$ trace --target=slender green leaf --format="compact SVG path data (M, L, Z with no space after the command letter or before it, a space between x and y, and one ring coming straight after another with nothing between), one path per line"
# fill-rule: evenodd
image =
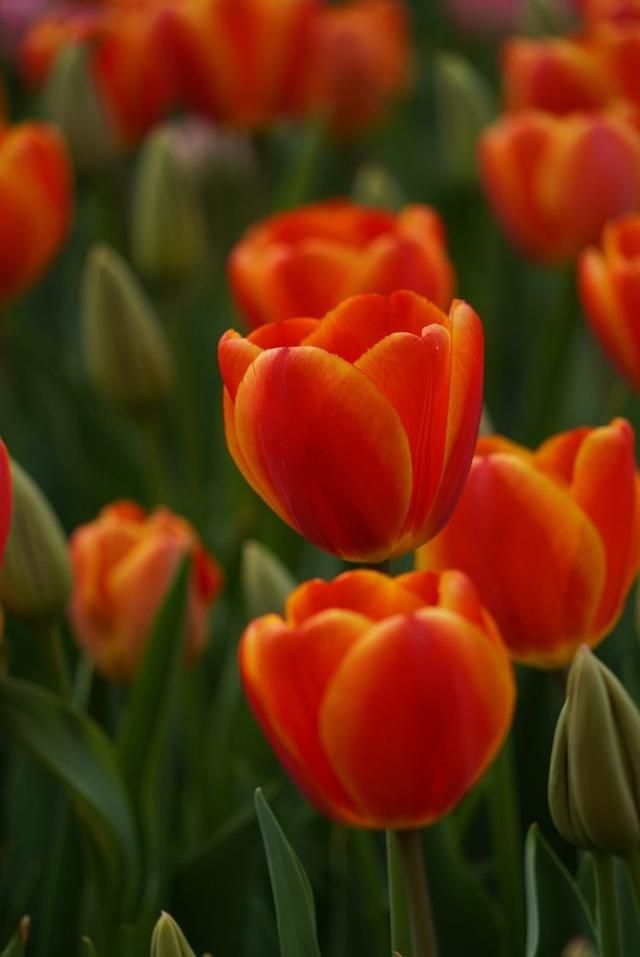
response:
M247 611L250 619L269 613L283 613L286 600L296 586L296 582L282 563L268 548L256 541L249 541L244 544L242 555L242 581Z
M151 763L156 760L167 724L166 717L172 702L182 653L185 616L191 560L185 558L178 570L165 600L153 624L141 668L131 692L126 711L123 716L118 735L118 749L123 772L134 794L138 794L140 785L146 776Z
M281 957L321 957L316 932L315 910L311 888L303 867L287 840L260 789L255 794L256 810L266 852L276 908Z
M133 815L112 744L97 725L49 692L29 683L3 676L0 680L0 724L9 735L61 782L72 800L75 808L87 827L98 850L105 869L105 877L115 889L121 890L125 881L133 888L138 875L139 861L139 843Z
M587 905L578 886L550 846L542 836L537 825L532 825L528 833L525 849L525 876L527 907L527 932L526 957L550 957L555 954L560 954L567 944L577 937L584 937L590 940L595 939L593 924Z
M24 957L26 950L26 944L28 939L30 926L30 921L28 917L24 917L21 921L12 939L0 955L0 957Z

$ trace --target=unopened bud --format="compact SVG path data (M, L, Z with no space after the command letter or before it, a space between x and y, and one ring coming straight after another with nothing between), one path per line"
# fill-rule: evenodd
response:
M597 952L591 942L584 938L580 938L573 941L566 947L562 954L562 957L598 957Z
M557 829L568 842L582 849L624 855L636 851L640 845L640 714L619 679L584 646L577 653L569 671L566 701L557 724L552 752L548 792L551 815Z
M13 937L7 946L2 952L2 957L24 957L26 950L25 948L29 938L31 921L30 917L24 916L21 920Z
M242 555L241 577L247 610L249 617L254 618L270 613L283 613L286 600L296 586L296 582L282 563L272 552L263 545L254 541L249 541L243 546Z
M13 505L10 530L0 574L0 601L5 609L16 616L31 620L45 619L61 613L67 605L71 587L71 574L65 534L56 516L39 488L20 466L12 462Z
M154 929L151 944L151 957L196 957L179 927L170 915L163 913Z
M367 206L381 207L391 210L400 210L405 203L405 198L399 184L385 167L375 162L365 162L359 167L354 180L352 191L352 197L355 202Z
M89 51L84 44L78 43L64 47L57 56L45 90L45 109L49 118L61 128L78 169L83 171L101 168L113 158L115 149L112 125L107 116L92 75L89 62Z
M440 163L448 179L455 184L472 183L477 177L476 151L479 132L495 115L495 105L488 83L472 64L462 57L452 54L441 54L436 59L435 72L436 98L440 152Z
M133 196L132 251L135 264L145 276L153 280L179 283L190 279L205 261L207 245L206 238L206 226L193 183L187 174L172 143L169 129L158 129L147 138L139 160Z
M173 378L170 352L164 333L142 288L125 261L110 246L98 245L90 252L84 274L82 293L82 323L85 359L89 375L95 387L101 394L133 411L137 411L163 401L171 390Z

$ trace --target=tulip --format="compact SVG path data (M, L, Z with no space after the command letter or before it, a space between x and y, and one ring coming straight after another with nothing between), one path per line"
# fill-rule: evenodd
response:
M24 291L40 277L63 244L70 223L72 202L71 170L68 155L62 139L53 127L38 123L28 123L3 127L0 121L0 304Z
M632 23L640 22L640 0L578 0L577 5L587 23L596 24L603 22Z
M603 53L593 41L570 38L547 38L540 40L517 38L505 44L503 55L503 82L506 109L513 111L537 109L561 115L580 110L597 110L605 107L615 92L613 82L608 73Z
M133 502L119 502L106 507L94 521L77 529L71 537L70 551L74 580L69 616L78 642L102 674L113 680L126 681L133 679L142 657L151 624L164 599L181 560L187 554L192 556L192 571L189 585L186 636L188 656L193 659L202 649L206 639L207 614L223 583L220 567L204 549L191 526L164 508L157 508L149 517Z
M640 215L634 214L608 223L604 229L601 249L589 248L583 253L579 262L579 287L582 306L593 330L605 351L623 376L627 378L635 390L640 391Z
M446 814L474 784L494 758L509 728L514 702L514 680L508 657L492 620L482 607L472 583L460 572L410 573L394 579L373 571L359 570L343 574L331 582L316 580L301 585L288 599L285 619L271 613L250 623L241 640L238 657L244 689L257 720L288 773L316 808L337 821L362 827L403 829L420 827Z
M640 492L636 472L633 429L625 420L615 419L608 427L575 429L550 438L534 453L499 436L481 437L461 500L447 528L417 554L420 568L458 568L473 578L485 606L495 618L506 645L517 660L544 668L565 666L582 643L592 647L614 627L640 563Z
M596 240L607 219L636 208L640 203L640 135L623 116L579 113L561 117L533 110L501 118L488 128L481 137L479 151L480 170L485 190L495 213L513 243L528 255L551 263L573 259L587 244Z
M170 915L163 913L156 924L153 932L151 944L151 957L196 957L180 928Z
M569 673L566 703L559 718L554 739L549 778L549 806L554 823L564 839L582 849L626 856L640 849L640 715L632 699L615 675L592 655L586 647L578 651Z
M293 319L261 327L245 339L232 330L221 337L219 359L223 379L226 436L231 455L248 482L282 519L317 546L352 561L380 561L405 551L435 535L450 516L466 478L478 429L482 403L483 341L480 319L466 303L455 301L448 316L427 300L403 290L390 296L362 295L347 300L321 320Z
M377 293L388 295L398 289L409 289L429 298L442 308L450 307L453 285L453 271L447 252L443 223L437 213L429 207L420 205L407 206L397 214L348 202L333 200L274 215L250 230L232 252L229 262L229 279L238 308L252 326L303 316L320 318L348 297L360 293Z

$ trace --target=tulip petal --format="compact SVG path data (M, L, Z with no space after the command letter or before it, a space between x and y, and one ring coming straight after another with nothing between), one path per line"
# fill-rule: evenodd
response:
M426 604L417 594L400 586L399 581L379 572L364 569L344 573L331 581L316 579L306 582L294 591L287 601L287 619L291 626L298 626L314 615L331 608L345 609L366 617L375 622L399 613L409 613Z
M630 582L637 572L640 561L640 543L637 532L639 504L634 451L634 438L632 429L625 420L617 419L610 426L593 430L586 438L577 455L572 493L577 504L582 507L600 533L606 553L606 576L593 630L599 634L610 628L619 614Z
M276 322L272 322L260 327L252 332L249 337L250 342L265 350L280 347L301 345L302 341L319 327L320 320L312 318L293 318Z
M504 648L453 613L437 609L424 609L408 617L397 616L373 627L346 655L327 691L320 712L320 737L332 765L357 807L363 824L370 827L405 828L422 826L449 810L477 780L496 752L508 728L514 701L513 675Z
M501 635L516 659L553 668L569 661L576 646L592 638L591 631L603 591L606 571L606 559L602 541L593 523L565 489L518 457L501 453L475 458L460 503L445 530L419 551L419 567L440 569L455 568L465 572L477 586L483 604L496 620Z
M240 669L245 690L259 723L284 766L314 804L327 815L353 821L353 804L335 774L323 750L319 737L318 715L322 700L337 668L349 650L372 625L367 618L335 609L320 614L296 631L289 630L278 616L268 615L253 622L243 635L239 652Z
M390 554L407 512L412 480L410 452L407 439L397 413L365 375L338 357L314 348L272 349L257 358L237 391L234 420L236 445L253 478L254 487L268 490L267 501L277 500L295 528L319 547L352 560L380 561Z
M218 358L220 370L225 387L231 398L235 399L238 388L248 368L254 360L262 352L261 348L244 338L234 331L230 330L222 336L218 348Z
M543 443L534 454L532 458L535 467L569 488L573 480L576 458L583 442L591 430L586 427L571 430L552 437Z

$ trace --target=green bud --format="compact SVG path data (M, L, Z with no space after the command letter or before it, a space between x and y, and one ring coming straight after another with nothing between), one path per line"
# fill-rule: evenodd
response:
M450 181L455 184L473 183L477 177L476 149L479 132L495 115L494 99L488 83L469 61L455 54L441 54L435 60L435 82L441 164Z
M170 915L163 912L154 929L151 944L151 957L195 957L194 953L177 924Z
M134 412L163 401L171 391L173 376L170 351L163 331L143 290L125 261L112 249L104 244L91 249L85 269L82 291L82 324L85 360L89 376L97 391Z
M71 588L72 579L65 534L56 516L39 488L20 466L12 460L11 467L13 495L11 526L0 574L0 601L5 609L16 616L30 620L39 620L57 616L66 608Z
M20 922L14 936L5 949L1 952L0 957L24 957L26 950L26 946L29 938L31 921L29 916L24 916Z
M562 954L562 957L598 957L597 953L592 944L586 938L581 938L573 941L566 947Z
M551 815L558 831L570 844L589 850L626 856L640 847L640 714L626 691L614 674L584 646L577 653L569 671L566 702L557 723L551 759L548 793Z
M395 179L384 166L374 162L365 162L359 167L355 177L352 189L352 197L354 201L366 206L382 207L391 210L398 210L403 206L405 201L401 187Z
M46 87L44 97L45 110L50 119L61 128L78 169L85 171L102 168L113 158L115 151L113 128L106 115L103 104L96 88L89 64L89 54L85 44L77 43L63 48L57 57Z
M185 170L172 142L170 130L163 128L155 131L147 138L139 159L133 195L132 252L135 264L146 277L154 280L180 283L189 279L204 264L207 252L206 226L193 183Z
M288 596L296 588L296 582L282 563L266 546L254 541L247 541L243 547L242 554L241 577L248 615L251 619L269 613L282 613Z

